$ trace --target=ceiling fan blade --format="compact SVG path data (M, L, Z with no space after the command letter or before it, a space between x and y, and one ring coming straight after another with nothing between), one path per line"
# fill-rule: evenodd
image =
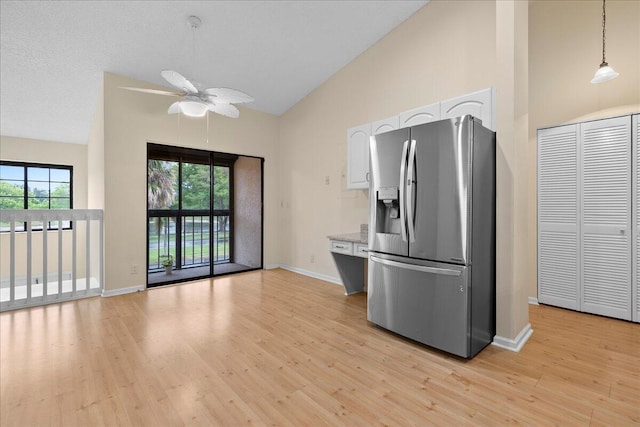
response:
M162 70L161 73L162 77L173 86L184 91L185 92L190 94L194 94L198 93L197 88L187 79L179 73L175 71L169 70Z
M140 92L145 93L157 94L161 95L174 96L182 96L183 94L173 92L158 90L141 88L129 87L120 87L120 88L128 90Z
M207 104L208 110L231 118L239 118L239 110L234 106L230 104L215 104L211 102Z
M171 104L171 105L168 109L168 113L171 114L176 114L180 112L180 101L178 101Z
M240 103L253 102L254 98L247 94L238 90L233 89L229 88L208 88L203 91L208 95L210 100L217 103L234 104Z

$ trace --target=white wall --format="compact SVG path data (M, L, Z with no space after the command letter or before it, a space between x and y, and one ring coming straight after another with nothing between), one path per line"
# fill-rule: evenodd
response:
M287 242L282 255L283 263L334 277L338 275L328 249L327 234L359 231L360 224L368 222L368 190L346 190L346 132L348 128L388 117L403 111L495 85L495 5L491 1L451 2L433 1L423 8L315 90L282 116L280 124L280 141L282 154L280 220L283 239ZM325 186L326 175L331 182Z
M602 1L530 1L529 10L529 121L526 171L528 203L526 207L529 226L521 238L526 241L528 266L527 287L529 295L537 298L537 264L536 157L536 130L540 128L591 119L607 117L640 111L640 1L624 1L610 0L606 2L607 23L606 32L606 58L610 65L620 73L619 77L611 81L599 84L590 84L591 79L600 64L602 53Z
M167 114L167 108L174 100L168 97L145 94L120 89L119 86L152 87L147 83L133 80L117 75L106 73L104 77L104 179L105 233L105 286L108 291L145 285L146 249L146 197L147 143L149 142L260 157L265 158L264 190L265 194L265 265L278 263L280 252L276 217L277 175L279 160L277 154L278 120L275 116L240 107L240 119L232 119L214 114L210 115L207 133L207 120ZM131 274L131 266L137 266L140 274ZM100 145L100 141L90 141L90 144Z

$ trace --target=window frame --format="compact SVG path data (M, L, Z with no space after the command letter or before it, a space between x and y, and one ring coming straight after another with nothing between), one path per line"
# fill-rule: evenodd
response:
M56 164L31 162L18 161L0 160L0 166L4 166L21 167L23 170L22 176L23 188L23 210L37 210L28 208L29 199L28 172L28 168L37 168L69 171L69 209L73 209L73 186L73 166ZM39 210L49 210L54 211L59 209L51 209L51 195L50 191L48 196L49 208ZM59 227L52 227L51 222L47 222L47 231L52 230L57 230ZM72 222L69 222L69 226L63 227L62 230L69 230L73 228ZM43 225L42 229L38 228L32 229L32 231L43 231L44 227ZM50 171L48 181L50 187L51 184ZM26 232L27 227L25 222L24 228ZM0 231L0 233L5 233L9 231Z

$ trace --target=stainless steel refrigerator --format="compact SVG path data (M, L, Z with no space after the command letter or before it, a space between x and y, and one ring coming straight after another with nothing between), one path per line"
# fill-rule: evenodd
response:
M370 143L370 200L368 294L368 320L384 328L427 345L467 358L473 357L494 339L495 327L495 133L483 127L481 121L467 114L457 118L438 121L372 136Z

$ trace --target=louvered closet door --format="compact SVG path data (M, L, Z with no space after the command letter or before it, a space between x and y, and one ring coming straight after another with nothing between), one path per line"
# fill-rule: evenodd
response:
M540 302L576 310L579 309L579 285L578 276L579 272L578 197L578 179L577 146L578 128L576 124L549 129L543 129L538 132L538 298Z
M582 219L582 286L581 303L582 311L631 320L631 237L631 117L627 116L617 118L595 121L581 124L581 176L582 190L581 195Z
M633 300L632 301L632 307L636 307L633 311L633 320L640 323L640 287L639 283L640 277L640 138L640 115L634 115L632 119L632 139L633 173L633 184L635 188L633 192L634 200L633 199L634 213L635 217L633 223L635 227L633 234L634 239L633 244L633 250L632 287Z

